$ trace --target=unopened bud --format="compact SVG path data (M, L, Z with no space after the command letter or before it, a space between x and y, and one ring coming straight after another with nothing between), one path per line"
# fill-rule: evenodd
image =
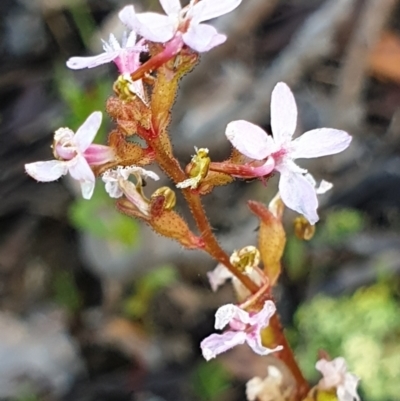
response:
M308 240L312 239L315 233L316 229L315 230L315 225L311 225L308 220L304 217L302 216L298 216L294 221L294 231L297 238L308 241Z
M175 207L176 203L176 197L175 192L168 187L164 186L164 187L159 188L152 194L151 199L153 199L161 196L164 197L164 202L163 206L164 210L171 210Z

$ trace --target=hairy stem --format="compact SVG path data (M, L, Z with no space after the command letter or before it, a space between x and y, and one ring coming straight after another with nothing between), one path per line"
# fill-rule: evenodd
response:
M276 343L283 346L283 349L277 353L277 357L283 361L290 370L297 384L297 389L296 400L303 400L308 393L310 389L309 385L302 373L295 358L294 354L286 337L278 315L276 312L272 317L269 325L273 332L274 338Z
M258 286L247 276L241 272L230 263L229 257L226 253L220 246L213 232L201 202L200 196L194 193L189 189L184 189L183 192L185 198L189 206L201 236L206 245L205 249L211 256L224 265L239 279L246 288L253 293L257 292ZM187 178L176 159L171 155L165 152L162 145L159 140L156 139L151 141L151 146L156 152L156 160L160 166L165 172L176 184L183 181Z

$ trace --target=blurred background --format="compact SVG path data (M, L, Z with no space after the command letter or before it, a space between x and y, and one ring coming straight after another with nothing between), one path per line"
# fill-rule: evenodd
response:
M205 253L183 251L179 246L150 232L148 228L118 214L99 183L92 201L82 200L76 187L66 178L50 184L37 183L24 173L24 163L52 158L50 147L54 130L65 125L75 130L93 110L102 110L118 73L113 65L79 71L68 71L64 62L70 57L101 53L101 41L112 32L120 39L123 29L116 16L127 0L1 0L0 9L0 399L26 401L126 401L245 400L244 382L255 376L265 377L271 360L254 355L245 347L238 347L209 364L200 357L199 341L213 331L213 314L220 305L234 300L230 285L212 294L204 274L216 265ZM195 146L209 148L213 160L220 161L231 151L223 132L228 121L243 117L269 130L269 100L273 86L283 80L293 89L299 108L298 133L321 126L345 129L354 137L350 148L341 155L300 163L316 176L334 182L334 189L321 200L320 220L315 237L310 242L299 241L293 233L291 212L285 215L288 240L283 262L284 271L276 292L278 308L302 367L311 382L319 380L314 368L318 350L325 349L332 357L345 356L352 371L362 378L361 393L365 401L400 401L400 278L400 0L243 0L239 9L213 22L230 39L223 45L204 55L195 71L183 79L173 112L171 131L177 157L186 165ZM245 206L249 198L269 203L277 189L275 177L265 187L258 182L236 182L203 199L216 233L227 252L256 243L257 221ZM161 11L158 1L135 0L135 9ZM112 123L107 117L97 140L103 142ZM177 207L191 221L183 202Z

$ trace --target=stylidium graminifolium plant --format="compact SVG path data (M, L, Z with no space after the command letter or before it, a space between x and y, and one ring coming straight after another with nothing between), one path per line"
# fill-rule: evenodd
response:
M272 293L281 272L281 260L286 240L282 219L285 207L297 212L296 233L306 239L311 238L318 220L318 195L330 189L333 185L323 180L318 186L310 173L295 163L296 159L321 157L345 151L352 139L346 132L330 128L314 129L293 140L297 122L296 102L290 88L283 82L277 83L272 93L271 114L272 137L255 124L244 120L232 121L227 125L225 135L234 148L231 157L224 161L212 161L207 148L199 148L184 171L174 155L169 130L170 115L180 79L195 67L200 53L209 51L225 42L226 36L203 22L226 14L239 7L241 0L191 0L188 6L182 8L179 0L159 0L166 15L149 12L136 13L133 4L120 10L119 17L127 30L120 44L112 34L107 42L103 42L104 52L96 56L69 58L66 66L72 69L92 68L113 61L120 73L113 86L114 94L106 102L106 111L116 124L109 134L106 146L92 143L102 122L102 112L94 111L75 132L68 128L59 128L54 135L53 148L54 160L25 164L26 172L39 182L53 181L68 173L80 183L83 198L91 199L97 178L101 177L108 194L116 200L116 206L121 212L144 221L156 232L178 242L185 248L203 250L216 260L218 267L207 274L213 291L230 279L237 297L237 304L222 305L215 313L215 329L223 332L211 334L201 342L200 347L205 360L209 360L238 345L246 343L257 355L276 355L284 362L294 378L295 386L288 391L280 388L283 373L276 369L266 369L269 373L265 379L255 378L248 383L247 396L250 401L266 394L278 393L276 400L321 400L328 396L339 401L360 400L357 393L358 377L348 372L344 358L331 359L325 354L315 364L323 377L312 389L303 376L281 327ZM200 199L219 186L228 184L237 179L257 178L264 182L277 171L280 175L278 192L268 206L256 201L248 201L249 209L260 219L258 246L249 245L228 255L218 244ZM175 211L176 193L169 187L160 187L151 195L145 195L144 178L159 179L157 174L144 168L155 162L182 193L190 209L200 234L194 233L180 214ZM143 51L150 54L149 60L141 64L140 56ZM145 145L129 140L134 136L140 137Z

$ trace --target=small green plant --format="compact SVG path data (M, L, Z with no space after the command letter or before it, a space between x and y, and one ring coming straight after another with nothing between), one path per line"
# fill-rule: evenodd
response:
M398 379L400 375L400 345L398 340L400 335L400 323L399 304L389 287L384 282L370 287L358 290L353 296L345 296L338 298L333 298L321 295L316 297L310 302L300 307L296 317L296 325L301 339L297 349L297 354L306 374L313 380L317 379L314 367L315 357L320 349L324 349L332 355L340 354L344 356L357 375L363 377L362 388L370 401L397 400L400 393L400 385Z

